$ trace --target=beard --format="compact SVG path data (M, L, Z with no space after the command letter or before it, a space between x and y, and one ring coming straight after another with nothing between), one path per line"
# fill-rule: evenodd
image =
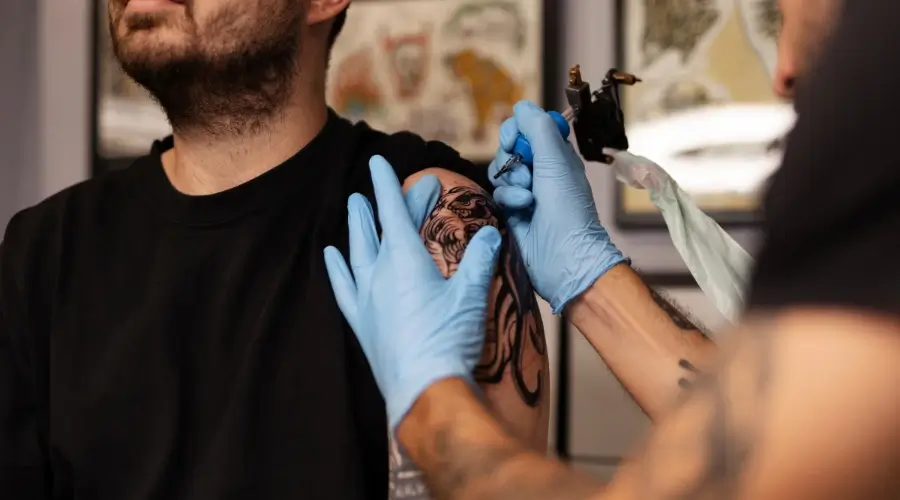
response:
M227 2L198 23L191 0L175 12L122 15L125 0L110 0L110 32L115 54L124 72L147 90L163 109L174 131L180 133L202 133L216 136L234 136L258 131L283 109L290 97L299 71L300 31L304 17L304 3L296 0L267 0ZM118 15L112 3L119 3Z

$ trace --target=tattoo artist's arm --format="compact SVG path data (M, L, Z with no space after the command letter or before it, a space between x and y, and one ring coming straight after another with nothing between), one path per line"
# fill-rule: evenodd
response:
M450 379L434 385L421 396L398 429L398 437L424 471L436 498L476 500L585 499L731 499L762 500L788 498L826 500L850 498L891 499L900 497L900 480L895 471L900 458L900 405L895 394L900 378L900 322L854 311L795 310L754 319L733 333L711 373L703 376L685 392L679 405L659 421L642 453L622 467L612 482L601 490L596 483L517 444L492 418L464 382Z
M712 374L702 376L675 410L659 422L640 458L622 467L610 487L611 498L784 499L900 498L900 481L895 472L900 459L900 405L895 391L900 379L900 322L870 313L833 310L797 309L778 314L758 315L732 334L723 349L721 363Z
M404 188L408 189L424 174L436 175L442 183L443 193L435 208L426 219L421 230L423 240L443 275L448 277L455 273L470 238L484 225L493 225L499 228L504 238L492 292L489 300L484 349L481 362L476 368L475 377L492 412L513 435L531 448L542 453L546 451L549 417L549 378L546 345L539 309L523 263L511 235L507 233L499 211L488 194L467 178L443 169L432 168L405 179ZM421 473L396 444L392 442L391 465L391 500L429 498Z
M425 472L429 488L437 499L494 500L579 500L588 498L600 492L600 484L589 477L571 470L561 463L534 451L511 436L491 415L466 382L458 379L447 379L433 385L422 394L398 428L398 438L409 451L411 457Z
M620 264L607 272L590 288L566 307L565 315L582 333L601 356L614 374L646 414L654 421L674 403L684 388L689 387L699 374L706 370L717 348L692 320L675 305L647 286L627 264Z

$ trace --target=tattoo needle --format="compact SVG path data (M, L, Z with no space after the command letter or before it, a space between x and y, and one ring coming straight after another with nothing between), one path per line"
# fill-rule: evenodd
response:
M512 155L494 175L494 180L510 171L518 162L530 166L533 164L533 151L527 139L520 133L516 139ZM554 120L561 135L564 139L568 138L570 131L569 120L573 119L574 113L573 108L570 107L561 113L554 111L549 111L548 114Z

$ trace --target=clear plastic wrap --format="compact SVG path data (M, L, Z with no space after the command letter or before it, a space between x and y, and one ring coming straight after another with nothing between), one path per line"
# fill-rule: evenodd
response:
M660 210L675 246L690 271L707 297L712 301L719 312L734 323L743 312L745 297L754 260L746 251L711 218L702 211L666 171L650 160L621 151L608 150L605 152L614 158L612 165L618 180L635 188L647 190L653 204Z

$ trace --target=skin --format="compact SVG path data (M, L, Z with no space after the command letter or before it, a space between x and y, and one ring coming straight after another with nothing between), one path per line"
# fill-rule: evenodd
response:
M778 0L782 18L782 25L778 41L778 59L773 84L773 88L776 94L786 99L792 99L797 83L815 64L823 43L831 33L840 10L842 0Z
M611 484L603 485L521 445L461 380L443 380L427 389L398 428L398 438L425 472L433 492L442 499L626 499L639 498L742 499L807 498L811 499L896 498L900 492L900 480L896 475L900 437L896 424L900 409L892 395L900 379L900 318L858 309L802 307L754 311L725 337L729 341L715 350L688 321L654 295L627 266L621 265L607 273L567 307L565 314L580 328L656 424L652 434L632 460L623 465ZM782 1L785 22L777 87L787 98L815 61L814 47L828 36L837 3Z
M328 37L336 15L345 10L351 0L193 0L146 10L124 0L109 0L110 29L116 53L126 73L152 93L165 111L174 130L174 148L162 154L162 164L173 187L188 195L206 195L221 192L247 182L288 159L310 142L326 123L325 81L329 49ZM507 237L489 306L494 313L488 320L484 359L475 374L489 407L529 448L546 452L549 411L549 372L542 323L525 271L518 263L516 245ZM443 209L434 211L425 222L422 237L445 276L451 275L472 234L468 228L503 224L489 197L474 182L441 168L430 169L405 180L406 189L427 172L438 177L444 188ZM391 452L391 498L418 499L430 498L420 473L394 442ZM465 211L465 201L477 196L487 207L473 215Z

